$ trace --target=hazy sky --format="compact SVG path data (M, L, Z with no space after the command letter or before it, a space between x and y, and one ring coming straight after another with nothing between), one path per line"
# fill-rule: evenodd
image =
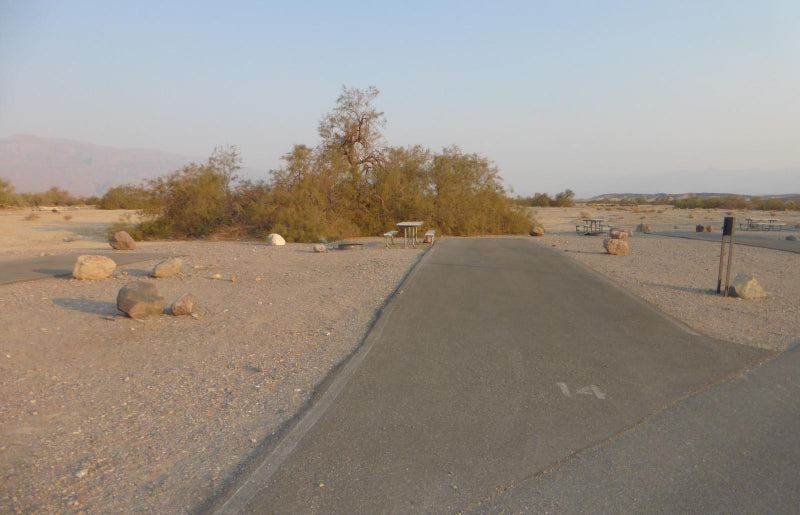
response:
M333 106L343 84L364 88L374 84L381 92L377 105L387 116L386 139L393 145L420 144L435 149L452 144L491 158L515 193L557 192L570 187L580 196L613 191L719 191L763 193L800 192L800 1L722 1L604 2L600 1L506 2L296 2L276 3L174 2L0 1L0 138L18 133L69 138L118 147L144 147L203 157L219 144L238 144L248 167L275 168L293 143L317 144L317 121Z

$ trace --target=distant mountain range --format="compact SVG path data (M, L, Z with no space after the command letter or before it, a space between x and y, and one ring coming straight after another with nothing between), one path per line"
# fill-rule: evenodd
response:
M675 194L663 193L650 194L636 193L609 193L598 195L587 200L598 201L606 200L610 202L615 202L625 200L633 200L642 197L648 202L656 200L663 200L670 197L677 200L694 197L699 198L724 197L734 195L744 198L752 198L757 197L765 200L774 199L778 199L784 202L788 201L792 201L800 203L800 193L789 194L745 195L726 193L716 193L703 192L699 193L679 193Z
M64 189L77 196L102 196L109 188L125 184L138 184L143 180L163 175L179 169L191 162L205 162L207 157L190 157L162 151L147 149L121 149L73 140L25 135L14 135L6 138L0 138L0 177L9 180L18 192L41 192L54 186ZM266 174L252 168L244 168L239 175L245 178L263 178Z
M65 189L73 194L82 196L101 195L111 187L131 183L135 183L179 169L190 162L203 160L160 151L143 149L120 149L77 141L28 135L15 135L0 139L0 177L10 180L18 192L39 192L54 186Z

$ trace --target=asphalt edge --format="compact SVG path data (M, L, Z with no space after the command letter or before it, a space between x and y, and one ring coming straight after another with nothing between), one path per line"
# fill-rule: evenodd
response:
M432 245L423 250L395 288L378 308L368 324L363 336L353 350L334 366L316 387L309 398L292 417L279 426L274 433L261 442L252 453L239 464L210 496L191 511L198 513L218 515L239 514L259 490L291 455L295 448L338 397L380 337L388 317L394 309L396 296L416 277L420 264L424 258L435 251L437 245Z

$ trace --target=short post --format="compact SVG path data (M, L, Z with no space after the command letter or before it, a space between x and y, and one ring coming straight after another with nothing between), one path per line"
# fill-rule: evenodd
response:
M724 296L727 297L730 283L731 268L733 260L734 241L735 233L735 217L725 217L724 232L729 230L730 240L730 245L729 249L726 276Z

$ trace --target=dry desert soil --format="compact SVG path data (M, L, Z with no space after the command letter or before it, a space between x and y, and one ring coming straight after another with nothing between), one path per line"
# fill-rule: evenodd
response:
M180 513L194 511L255 453L271 444L271 439L310 400L316 386L357 347L380 309L425 249L385 249L377 238L365 250L313 253L306 243L272 247L262 242L142 242L136 252L155 252L183 257L183 274L162 280L147 276L157 259L118 267L112 278L100 282L54 278L0 286L0 513L104 513L137 511ZM610 256L603 251L602 238L575 234L575 222L590 213L631 229L644 220L656 230L693 229L696 223L720 225L724 211L689 211L659 207L634 210L584 206L573 208L540 208L533 211L548 233L540 238L524 237L532 245L543 245L585 264L701 333L747 345L782 351L800 338L800 254L737 245L734 271L752 273L768 292L767 300L749 301L715 296L719 243L634 234L628 256ZM0 263L39 255L110 251L104 235L109 224L133 213L80 209L55 213L43 210L35 220L26 220L29 210L0 211ZM168 303L188 291L198 298L197 317L164 316L137 322L116 311L116 292L130 281L154 281ZM779 213L777 217L792 224L800 223L798 213ZM760 213L736 213L759 218Z

